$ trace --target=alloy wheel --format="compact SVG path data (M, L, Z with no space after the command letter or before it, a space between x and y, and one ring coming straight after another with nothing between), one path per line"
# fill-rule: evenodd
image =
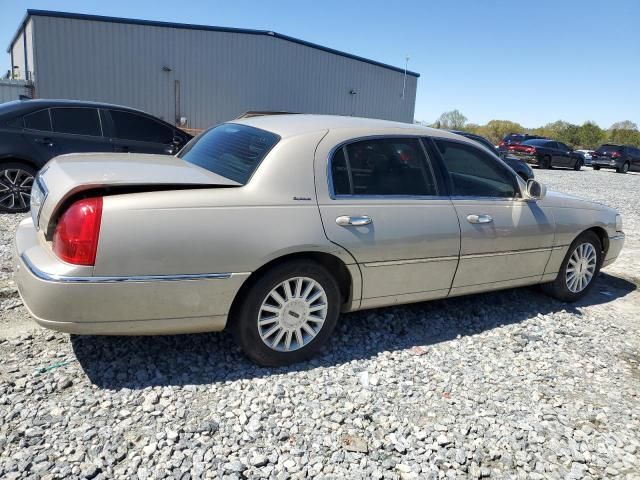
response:
M309 344L318 334L321 330L327 317L328 307L327 295L321 284L309 277L295 277L284 281L271 290L263 301L259 311L257 321L259 334L264 344L273 350L281 352L289 352L297 350Z
M567 264L565 279L567 287L572 293L578 293L584 290L591 282L595 273L597 264L597 254L594 246L590 243L582 243L576 247Z
M0 171L0 208L9 211L19 211L29 208L30 200L30 194L34 179L33 175L27 171L19 168L7 168Z

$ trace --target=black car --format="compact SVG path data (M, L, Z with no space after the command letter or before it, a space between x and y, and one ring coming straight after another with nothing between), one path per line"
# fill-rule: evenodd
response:
M525 141L520 144L510 145L506 150L511 154L527 162L527 163L536 165L542 168L563 167L572 168L579 171L584 164L584 158L579 154L563 143L552 140L544 139L531 139Z
M592 156L592 169L597 170L604 168L614 169L619 173L626 173L629 171L640 171L640 149L629 145L605 144L599 147Z
M523 161L513 156L500 151L487 139L479 135L461 131L448 130L451 132L465 137L475 141L481 144L490 150L494 152L526 182L530 179L534 178L534 174L531 168Z
M0 104L0 213L28 211L30 201L30 191L35 174L47 161L56 156L68 153L89 152L125 152L173 154L191 139L190 135L170 124L138 110L108 104L63 100L21 100Z

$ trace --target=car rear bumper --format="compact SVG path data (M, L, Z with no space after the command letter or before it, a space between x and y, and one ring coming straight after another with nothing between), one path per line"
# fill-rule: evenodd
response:
M619 232L614 236L609 238L609 246L602 267L606 267L615 261L618 257L623 247L625 239L625 233Z
M232 302L249 273L230 273L191 275L164 275L125 277L102 277L62 275L56 272L67 266L41 245L31 219L26 219L18 226L14 248L14 267L16 284L25 305L38 324L49 329L76 334L125 335L142 335L188 333L222 330L225 326L228 313Z
M602 160L592 160L591 165L592 167L596 166L601 168L616 169L620 167L622 165L619 165L616 161Z

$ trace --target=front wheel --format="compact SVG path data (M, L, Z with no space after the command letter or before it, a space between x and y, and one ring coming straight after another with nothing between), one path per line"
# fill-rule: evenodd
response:
M31 189L36 173L33 168L24 164L15 162L9 162L0 164L0 213L19 213L28 211L30 207L30 199Z
M600 170L600 166L596 165L593 165L592 168L594 170Z
M599 238L595 233L588 231L578 236L570 246L567 254L564 259L557 277L553 282L543 285L544 290L553 297L566 302L574 302L585 296L592 287L602 264L602 246Z
M581 160L577 160L574 166L574 170L579 171L581 170L583 163Z
M335 278L321 265L312 261L292 261L277 266L263 274L247 291L231 321L231 329L236 341L248 357L261 366L282 366L302 361L314 355L328 339L333 331L340 313L340 290Z

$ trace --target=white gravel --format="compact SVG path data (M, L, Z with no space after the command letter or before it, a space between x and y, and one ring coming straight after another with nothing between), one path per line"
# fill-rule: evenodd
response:
M545 296L535 287L345 315L323 355L313 361L282 369L258 369L240 354L227 334L152 337L73 337L33 328L10 280L10 242L18 217L0 216L0 418L0 478L445 478L640 478L640 295L636 289L640 282L640 175L585 171L536 171L536 176L553 188L601 201L620 209L624 216L627 244L620 261L606 270L589 296L577 305L564 305Z

